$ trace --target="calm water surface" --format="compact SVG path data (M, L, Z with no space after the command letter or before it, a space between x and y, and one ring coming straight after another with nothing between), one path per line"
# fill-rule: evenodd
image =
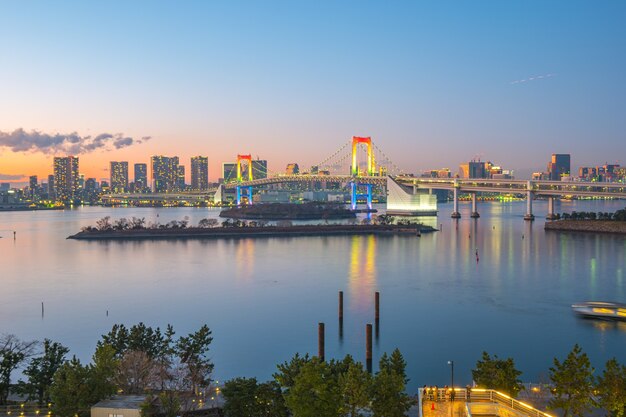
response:
M398 346L407 358L412 390L420 383L449 383L448 359L455 360L455 380L463 384L471 382L470 371L483 350L514 358L526 382L544 378L554 356L562 357L579 342L598 368L613 355L626 364L626 324L586 321L571 315L570 304L587 300L613 300L626 302L626 238L622 236L547 233L543 231L545 203L535 202L537 222L523 222L524 202L480 204L481 219L469 219L470 205L461 203L462 219L457 223L449 218L450 205L440 205L440 216L429 221L443 226L442 231L418 237L321 237L212 240L117 242L85 242L64 239L107 214L115 218L136 216L163 222L188 216L193 224L203 217L216 217L219 212L205 209L102 208L94 207L65 211L0 213L0 333L13 333L24 339L52 338L68 346L81 360L88 361L100 336L115 323L133 324L141 321L156 327L172 323L179 334L188 333L207 323L213 331L212 353L218 381L240 375L269 379L277 364L290 358L295 352L317 354L317 322L326 322L326 357L343 357L347 352L363 362L365 353L365 324L374 322L374 291L381 291L380 334L374 345L375 362L382 353ZM624 207L624 202L560 202L557 211L585 210L612 211ZM337 291L345 292L344 335L340 340L337 316ZM41 316L41 301L45 302L45 317ZM9 229L18 231L15 242Z

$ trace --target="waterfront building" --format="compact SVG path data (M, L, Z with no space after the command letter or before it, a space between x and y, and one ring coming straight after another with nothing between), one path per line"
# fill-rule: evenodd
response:
M191 157L191 186L192 190L197 191L203 191L208 190L209 186L208 181L208 157L199 156Z
M185 168L182 164L177 166L177 171L176 184L175 189L178 191L184 191L186 187L185 176Z
M54 157L53 165L54 171L54 180L55 200L66 203L74 201L78 197L79 183L79 157L69 156L67 157Z
M29 184L30 200L34 202L39 200L39 192L38 179L37 175L34 175L29 177Z
M475 161L470 161L459 166L459 177L467 179L470 178L475 178L479 179L486 178L486 172L485 162Z
M53 200L56 198L55 195L55 185L54 176L55 175L52 174L48 175L48 183L47 187L48 187L47 193L48 197L49 200Z
M551 160L548 164L547 168L547 172L549 180L556 181L560 181L562 178L570 176L570 154L552 154Z
M116 162L118 161L110 161L110 181L111 191L114 193L122 193L127 191L129 182L128 175L128 162L126 161Z
M288 165L287 163L286 172L285 170L286 175L294 175L299 174L299 165L296 163L289 163Z
M152 191L161 193L175 191L178 185L178 175L179 171L178 167L179 163L179 158L176 156L172 157L160 156L151 156L152 182Z
M148 188L147 173L147 164L143 163L134 163L134 188L135 192L144 192Z

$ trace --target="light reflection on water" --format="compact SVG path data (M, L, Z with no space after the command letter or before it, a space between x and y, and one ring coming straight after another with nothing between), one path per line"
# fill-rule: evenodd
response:
M206 322L214 331L213 355L217 380L242 375L269 378L276 365L298 352L316 353L317 322L326 322L326 355L331 358L351 354L358 360L365 360L365 324L374 322L374 291L381 291L381 336L374 348L375 361L384 352L399 346L406 356L413 389L422 382L448 384L447 359L455 360L458 381L470 383L470 371L483 349L501 356L514 356L525 380L535 380L549 368L553 355L563 356L576 342L581 344L598 369L610 356L626 363L626 324L580 320L571 315L570 304L581 300L603 299L626 302L623 280L626 254L626 238L621 236L547 233L543 230L545 202L535 202L537 222L523 222L525 202L479 203L480 219L469 219L470 204L460 204L462 220L451 220L449 205L442 205L440 216L426 221L442 231L416 236L376 237L372 236L104 242L77 242L64 238L107 214L115 218L136 216L163 223L189 215L192 224L204 217L217 217L216 209L117 209L96 207L64 212L17 212L0 214L0 230L18 230L15 242L9 232L0 232L1 289L0 332L14 333L23 338L52 338L68 345L82 360L89 360L99 336L117 322L132 324L140 321L162 327L171 322L180 334L191 331ZM623 202L561 202L561 210L615 211ZM337 291L345 291L343 342L338 339ZM40 305L44 300L46 308L43 320Z

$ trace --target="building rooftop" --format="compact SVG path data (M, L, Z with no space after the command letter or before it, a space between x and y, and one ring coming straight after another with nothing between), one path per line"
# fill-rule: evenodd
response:
M141 395L116 395L109 399L103 400L91 407L94 408L114 408L135 409L139 409L142 403L145 401L146 397Z

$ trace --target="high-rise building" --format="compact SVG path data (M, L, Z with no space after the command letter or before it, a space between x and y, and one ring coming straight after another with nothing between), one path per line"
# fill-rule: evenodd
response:
M147 175L147 164L143 163L135 163L134 166L134 176L135 192L144 192L148 188Z
M38 179L37 175L34 175L29 177L29 189L31 201L35 201L39 200L39 190Z
M69 156L67 157L54 157L54 179L55 199L60 202L69 203L73 202L78 197L79 181L79 157Z
M286 175L292 175L299 174L299 165L296 163L288 163L286 169Z
M48 175L48 199L51 200L55 200L56 196L55 195L55 185L54 176L55 175L52 174Z
M199 156L191 157L191 186L192 190L199 191L203 191L208 189L208 157Z
M154 192L169 192L174 191L178 188L179 182L179 158L176 156L172 157L160 156L152 156L151 160L152 172L152 188Z
M470 162L459 165L459 177L462 178L478 178L478 179L487 177L487 173L485 165L485 162L475 161L470 161Z
M176 189L178 191L184 191L186 187L185 176L185 167L182 165L178 165L177 168Z
M547 168L549 180L556 181L560 181L564 177L570 177L570 154L552 154L551 162L549 163Z
M111 192L116 193L122 193L127 191L129 183L128 176L128 161L110 161L110 180Z

